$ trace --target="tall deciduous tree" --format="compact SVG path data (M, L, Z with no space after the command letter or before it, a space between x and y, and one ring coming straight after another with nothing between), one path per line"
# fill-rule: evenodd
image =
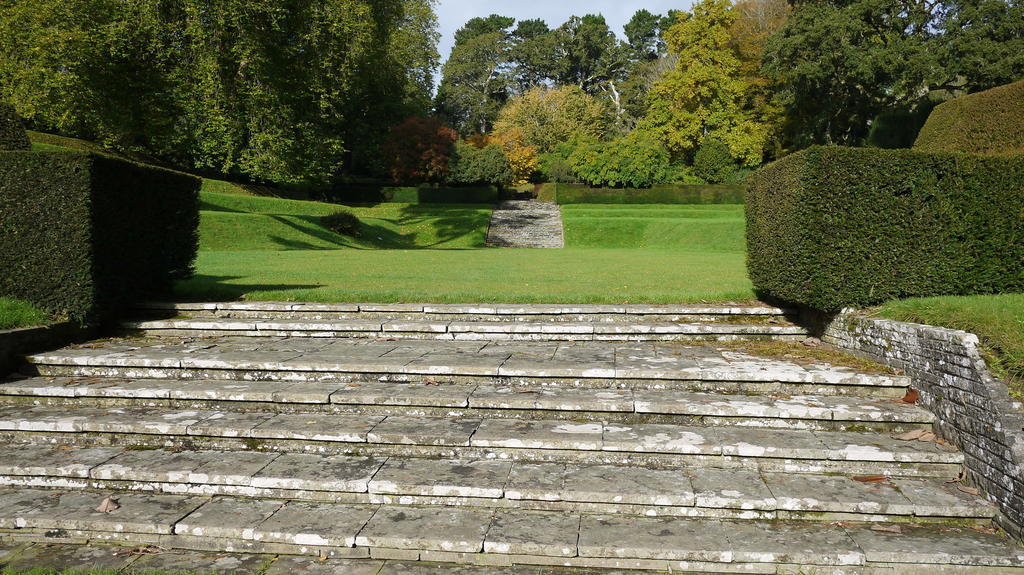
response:
M694 6L692 12L682 14L666 35L669 50L679 58L675 69L664 76L652 89L650 111L641 126L658 133L675 155L691 155L705 138L715 138L727 144L735 157L747 165L758 165L763 159L769 130L751 111L749 105L751 85L742 73L741 64L731 45L730 29L736 18L728 0L703 0Z
M484 134L489 131L500 109L509 98L511 86L507 68L510 60L511 40L511 26L515 23L515 19L494 14L486 18L474 18L455 33L455 44L449 58L444 66L442 82L438 92L437 107L462 134Z
M601 139L610 131L613 117L608 106L575 86L566 86L555 89L538 86L511 101L501 112L495 126L495 132L518 131L525 144L537 148L539 153L550 153L560 143L576 139Z

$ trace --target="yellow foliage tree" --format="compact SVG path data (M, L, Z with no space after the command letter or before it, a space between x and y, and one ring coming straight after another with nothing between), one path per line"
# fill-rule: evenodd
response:
M505 153L514 177L514 182L518 184L527 183L530 179L539 169L539 160L536 146L527 145L524 132L521 128L513 127L507 127L502 130L496 129L488 138L489 142L499 145Z

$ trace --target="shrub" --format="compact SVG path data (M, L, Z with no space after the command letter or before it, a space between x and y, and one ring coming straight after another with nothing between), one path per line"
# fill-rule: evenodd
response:
M1024 199L1024 158L996 158L896 150L815 147L787 157L756 172L747 191L748 270L753 283L762 295L831 312L846 306L867 306L891 299L916 296L983 294L1024 290L1024 218L1020 209Z
M636 129L628 135L610 142L581 142L569 158L569 163L581 180L593 186L646 188L665 181L670 162L668 151L653 134Z
M647 189L623 189L593 188L584 184L555 184L554 200L560 204L744 204L744 187L724 185L667 185L657 186Z
M926 103L912 110L904 108L888 111L880 114L873 119L866 144L871 147L894 149L908 148L912 147L929 115L934 108L934 103Z
M385 157L393 180L397 182L443 182L448 176L450 159L456 138L456 133L433 118L411 117L401 124L391 128L384 150Z
M452 160L450 176L451 183L463 185L491 185L504 186L508 185L513 181L514 175L506 155L500 146L492 144L478 147L470 143L460 141L456 143Z
M539 159L540 170L545 181L556 183L572 183L578 181L578 177L572 167L565 158L555 153L542 154Z
M696 176L712 184L722 183L728 180L737 168L737 162L733 157L729 148L725 143L715 139L706 139L695 154L693 164L693 171Z
M353 237L359 237L361 234L361 223L358 217L353 213L346 211L338 211L329 215L321 217L321 224L326 228L338 234Z
M0 152L0 270L0 294L29 302L53 314L86 323L113 317L123 308L141 298L158 295L170 289L174 281L191 276L198 245L199 199L200 179L182 174L98 155L69 152Z
M1024 80L1018 82L944 102L934 109L921 131L913 148L925 152L956 152L998 156L1015 155L1024 155Z
M12 106L4 103L0 103L0 151L27 150L31 149L31 144L26 131L20 119Z

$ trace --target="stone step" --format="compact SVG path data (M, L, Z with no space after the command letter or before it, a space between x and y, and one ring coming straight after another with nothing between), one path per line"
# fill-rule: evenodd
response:
M314 320L250 320L233 319L187 319L125 322L122 327L152 336L189 337L222 336L337 338L392 338L405 339L539 341L724 341L760 340L801 341L809 336L807 329L790 325L752 325L733 323L582 323L562 321L522 321L500 322L428 321Z
M375 321L381 324L396 321L492 323L534 321L580 323L612 323L641 324L718 322L788 324L788 318L796 317L798 312L758 303L730 305L636 305L577 304L567 305L534 304L421 304L254 302L217 302L183 303L154 302L138 305L139 314L149 316L208 318L271 319L303 322L314 321Z
M952 478L960 473L964 456L949 445L931 442L904 441L878 433L697 426L477 418L246 412L146 408L54 407L18 407L0 409L0 440L12 443L45 443L90 446L114 445L301 452L379 456L440 457L458 459L505 459L522 461L674 467L682 466L756 469L765 472L830 473Z
M537 511L328 503L133 493L118 495L117 508L105 513L96 511L109 492L78 490L71 492L17 489L0 491L0 530L12 537L55 541L79 539L158 546L169 549L190 549L314 555L338 558L375 558L503 565L560 565L576 567L715 572L778 573L794 568L838 572L916 568L921 572L949 572L950 567L1006 567L1006 574L1024 566L1024 550L1001 536L969 527L843 523L738 521Z
M490 247L529 248L564 248L564 232L561 217L561 207L555 203L532 201L521 201L512 200L499 203L492 212L485 244Z
M987 523L994 516L994 506L939 479L878 477L867 483L848 476L757 472L753 470L701 468L659 469L602 465L541 464L506 461L367 457L261 452L130 450L115 448L55 448L48 446L5 446L0 449L0 485L7 487L97 490L297 500L301 501L395 505L419 505L583 512L609 514L766 520L813 520L895 522Z
M149 407L287 413L291 412L536 419L563 419L633 423L674 423L713 426L775 427L789 429L903 431L930 427L936 418L924 408L894 400L837 396L754 396L682 391L623 388L601 390L570 387L502 386L483 384L422 384L379 382L343 383L292 383L216 380L160 380L39 377L9 380L0 384L0 404L66 406Z
M847 395L895 399L903 396L910 381L908 377L858 371L850 368L775 360L725 350L677 344L585 342L575 343L541 342L466 342L419 340L343 340L296 338L284 339L213 337L197 341L168 339L111 341L32 355L26 373L49 376L69 376L177 379L219 379L298 382L404 381L430 383L478 383L613 388L622 387L744 393L810 395Z

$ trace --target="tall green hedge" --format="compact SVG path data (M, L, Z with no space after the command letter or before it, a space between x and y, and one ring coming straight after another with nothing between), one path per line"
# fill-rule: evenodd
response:
M31 144L26 131L20 119L16 113L13 107L5 103L0 103L0 151L23 150L27 150L31 148Z
M560 204L743 204L745 186L731 185L693 185L657 186L647 189L594 188L584 184L560 184L554 184L556 201Z
M914 148L924 152L953 152L1000 156L1024 155L1024 80L1018 82L944 102L933 110L917 139Z
M87 324L111 317L131 302L169 289L174 280L190 276L198 247L199 196L200 180L191 176L99 155L70 152L0 152L0 270L0 295L26 300L53 313Z
M764 296L833 312L847 306L867 306L898 297L981 294L1024 290L1024 158L1002 158L894 150L815 147L786 157L756 172L747 191L748 270L754 285Z

